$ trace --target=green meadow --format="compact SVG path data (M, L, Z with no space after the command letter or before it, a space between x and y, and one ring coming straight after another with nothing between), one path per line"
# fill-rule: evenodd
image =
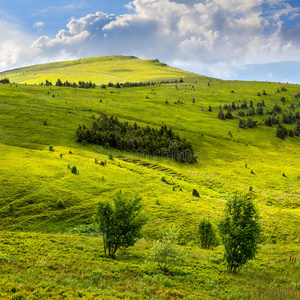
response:
M172 68L156 60L142 60L132 57L116 56L95 58L33 66L0 73L0 78L8 77L11 84L0 84L0 264L1 275L0 299L256 299L299 299L300 295L300 184L300 136L288 137L284 140L276 137L276 128L263 125L266 115L251 117L258 122L258 127L245 129L239 128L238 110L233 112L234 119L218 120L219 106L229 105L234 101L236 105L253 102L254 107L264 99L264 111L272 109L276 103L286 112L294 104L295 111L300 111L299 85L284 83L227 81L206 77ZM157 128L164 124L191 142L198 159L194 164L177 162L167 158L116 150L112 148L76 142L76 130L79 124L89 127L102 113L117 116L119 120ZM208 217L216 226L221 219L226 201L235 194L241 194L253 200L259 212L263 233L257 258L246 265L237 276L228 274L222 258L223 245L212 250L202 250L197 244L197 227L202 217ZM70 230L83 224L92 224L97 202L112 198L120 188L127 193L141 195L148 221L143 230L143 239L115 260L104 258L102 239L69 234ZM187 256L187 260L166 275L160 269L148 260L150 250L160 231L174 225L179 232L178 241ZM91 81L97 84L95 90L54 86L57 79L72 81ZM157 84L140 87L101 88L101 84L127 82L154 82ZM52 82L53 86L39 85L47 79ZM71 166L76 166L80 173L72 175ZM197 190L200 197L192 196L193 189ZM295 124L283 124L289 129L293 129ZM58 199L63 202L64 208L57 205ZM103 167L95 161L107 163ZM285 96L285 104L280 100Z

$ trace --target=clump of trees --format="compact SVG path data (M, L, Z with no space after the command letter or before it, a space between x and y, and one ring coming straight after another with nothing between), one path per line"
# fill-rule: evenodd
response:
M10 82L8 78L3 78L5 79L1 79L0 82L2 84L9 84Z
M265 120L264 124L267 126L271 126L279 124L279 117L276 118L275 116L268 116Z
M252 128L257 127L257 121L254 120L249 116L246 121L244 118L239 120L239 127L242 128Z
M285 139L289 134L289 130L285 127L282 125L283 124L279 122L278 127L277 125L276 135L278 138Z
M84 88L88 89L91 88L95 88L96 86L96 84L91 82L92 81L87 82L83 81L79 81L78 84L74 82L72 83L71 83L67 81L63 82L59 79L56 82L55 86L61 86L77 88Z
M91 88L95 88L96 86L96 84L91 82L92 81L87 82L83 81L79 81L78 83L74 82L72 83L67 80L64 82L63 82L59 79L58 79L55 84L55 86L59 86L60 87L64 86L65 87L82 88L90 89ZM41 85L52 86L53 86L52 82L46 79L45 83L41 83Z
M180 162L188 162L192 163L196 161L191 143L184 138L182 139L169 128L165 125L161 125L160 129L151 128L148 126L144 127L138 126L135 122L133 126L126 122L120 122L117 117L113 116L109 117L103 113L93 124L92 128L88 129L85 125L79 125L76 132L77 141L80 142L85 141L89 143L93 143L98 145L109 146L122 150L127 150L152 155L167 157Z

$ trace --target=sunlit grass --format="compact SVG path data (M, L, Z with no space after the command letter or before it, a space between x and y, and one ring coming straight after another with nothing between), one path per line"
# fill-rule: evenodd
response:
M159 299L181 298L196 299L271 299L295 299L299 294L299 275L300 209L299 136L282 140L276 137L276 128L263 126L252 129L239 129L237 119L222 121L217 118L219 105L253 101L254 106L263 99L269 111L277 102L284 110L300 102L293 96L300 92L299 85L262 82L249 82L223 81L181 72L152 61L110 57L55 64L56 69L36 65L23 74L9 76L11 82L30 82L31 73L36 72L36 84L45 79L91 80L97 83L109 82L179 79L183 76L184 82L132 88L97 88L92 90L17 84L0 85L0 230L30 231L35 233L16 233L2 232L0 238L0 267L6 275L2 278L0 296L4 299L20 292L26 297L36 292L40 297L57 299L65 293L67 299L77 298L96 299L152 297ZM257 259L251 263L236 277L227 275L222 261L222 246L208 253L195 247L197 226L200 219L207 217L216 225L221 219L226 200L235 193L244 194L254 200L260 213L263 229L262 248ZM89 144L85 146L76 142L75 131L79 124L90 126L101 113L117 116L121 120L159 128L163 123L191 142L198 158L196 164L184 164L159 157L144 156ZM142 241L118 262L103 259L100 239L91 239L53 234L67 232L78 225L91 223L97 202L111 198L118 189L141 195L148 221L144 229L146 241ZM183 245L189 256L188 262L182 266L169 278L147 263L148 250L161 229L175 224L179 231L179 243ZM194 188L199 192L200 198L191 196ZM262 123L266 116L253 116ZM32 258L40 247L41 251L31 264ZM79 174L72 174L71 169L75 165ZM287 92L276 92L283 86L287 87ZM64 203L63 207L57 206L58 199ZM286 97L286 104L282 105L280 99ZM256 96L264 90L267 96ZM47 232L54 235L42 235L37 232ZM107 162L106 167L94 162ZM96 69L95 79L89 77ZM23 250L17 254L18 244ZM52 144L54 151L48 151ZM208 111L209 104L213 111ZM166 182L161 180L164 175Z

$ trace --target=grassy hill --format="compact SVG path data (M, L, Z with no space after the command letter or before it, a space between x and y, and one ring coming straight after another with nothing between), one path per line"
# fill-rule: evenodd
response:
M34 299L34 292L43 291L45 298L61 299L64 289L67 299L85 297L138 298L136 290L144 297L152 296L158 299L186 298L195 299L261 299L266 299L275 293L276 299L298 297L300 283L296 275L299 270L300 215L299 156L300 136L288 137L284 140L276 138L276 127L262 126L267 115L251 117L261 125L251 129L239 128L238 110L233 112L234 119L221 120L217 118L220 106L234 102L240 105L246 99L248 106L251 100L255 108L263 99L265 103L264 111L271 110L276 102L285 112L293 104L296 112L300 110L296 96L300 91L299 85L263 82L222 81L173 69L158 62L122 57L106 57L59 63L25 68L21 76L20 69L2 74L17 84L0 85L0 235L0 268L7 274L2 280L0 295L5 298L13 297L16 292ZM259 210L264 231L259 260L250 263L242 274L237 277L225 273L226 269L222 262L222 246L209 252L197 249L195 237L199 220L205 215L216 225L221 219L226 200L237 192L253 199ZM101 113L117 116L121 121L157 128L164 124L192 143L198 159L196 164L180 163L166 158L143 155L90 144L77 143L75 134L78 124L85 124L88 128ZM133 194L137 192L143 199L144 209L149 218L144 230L145 239L116 262L104 259L100 239L62 235L74 227L91 222L98 201L111 198L118 189ZM170 276L160 274L159 270L147 263L148 252L159 231L173 224L179 231L179 240L189 257L188 261ZM91 80L97 83L178 79L182 77L183 82L129 88L85 89L34 85L44 80ZM51 269L48 279L39 284L36 274ZM35 262L30 263L38 245L44 245ZM21 240L25 255L16 254ZM77 175L71 173L72 165L80 169ZM192 196L192 189L199 191L200 198ZM96 165L95 160L107 162L106 166ZM193 291L193 281L199 280L197 289ZM58 207L57 200L63 200L64 207ZM71 263L70 252L78 258ZM137 276L140 280L132 284L132 278ZM134 71L125 73L126 66ZM295 125L284 124L291 130ZM260 290L252 287L261 283ZM91 79L92 69L97 72ZM14 272L18 265L21 273ZM36 79L30 79L34 71ZM49 146L53 146L54 151L49 151ZM87 253L81 258L83 249ZM285 104L280 100L285 96Z
M165 64L160 62L156 59L149 60L143 59L139 59L133 56L107 56L105 57L100 57L80 59L76 60L44 64L31 66L8 71L0 73L0 79L4 77L9 77L10 81L16 83L39 84L46 81L46 79L54 84L59 78L63 82L67 80L71 82L77 82L81 80L87 81L91 81L99 85L102 84L122 82L134 82L155 81L163 79L167 80L178 79L182 76L187 77L194 77L198 75L172 68Z

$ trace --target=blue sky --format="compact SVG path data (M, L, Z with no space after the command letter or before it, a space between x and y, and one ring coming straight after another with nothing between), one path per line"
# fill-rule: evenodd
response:
M0 1L0 71L33 64L86 57L118 54L125 55L134 55L141 58L156 58L172 66L210 76L226 79L261 80L300 83L300 1L270 0L137 0L130 1L122 0L107 1L99 0L62 0L58 1L16 0Z

